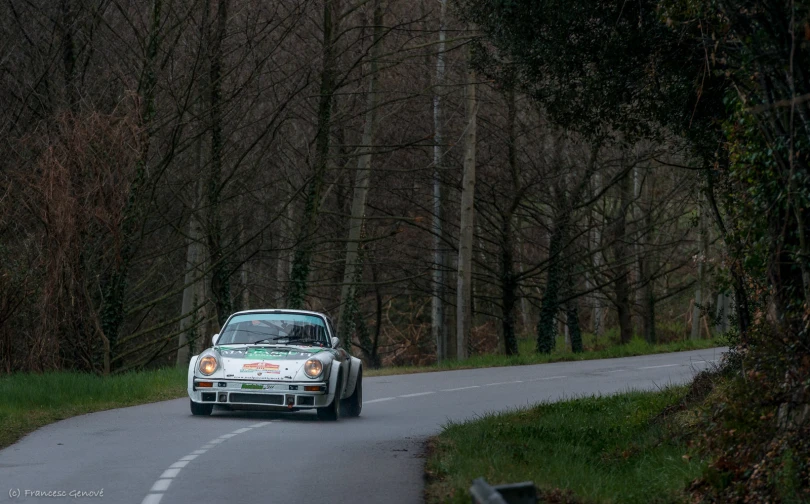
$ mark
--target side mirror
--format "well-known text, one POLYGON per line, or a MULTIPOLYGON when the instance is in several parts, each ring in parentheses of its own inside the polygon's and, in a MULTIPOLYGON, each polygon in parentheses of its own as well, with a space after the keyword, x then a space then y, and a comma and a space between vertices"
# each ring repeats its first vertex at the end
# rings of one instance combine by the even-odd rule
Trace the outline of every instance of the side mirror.
POLYGON ((213 345, 214 347, 219 339, 220 335, 219 333, 212 335, 212 347, 213 345))
POLYGON ((336 337, 332 337, 331 340, 331 344, 332 348, 336 348, 338 347, 340 343, 340 339, 336 337))

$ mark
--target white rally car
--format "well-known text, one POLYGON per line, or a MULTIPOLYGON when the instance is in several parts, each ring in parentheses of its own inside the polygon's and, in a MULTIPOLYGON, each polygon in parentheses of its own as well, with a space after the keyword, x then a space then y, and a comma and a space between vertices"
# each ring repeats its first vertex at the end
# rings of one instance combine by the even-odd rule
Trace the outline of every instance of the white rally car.
POLYGON ((188 374, 188 390, 192 415, 210 415, 215 405, 285 411, 315 409, 319 418, 326 420, 336 420, 341 416, 359 416, 362 408, 362 361, 349 355, 341 346, 329 318, 323 314, 309 311, 268 309, 237 312, 229 317, 219 334, 213 336, 213 346, 190 359, 188 374))

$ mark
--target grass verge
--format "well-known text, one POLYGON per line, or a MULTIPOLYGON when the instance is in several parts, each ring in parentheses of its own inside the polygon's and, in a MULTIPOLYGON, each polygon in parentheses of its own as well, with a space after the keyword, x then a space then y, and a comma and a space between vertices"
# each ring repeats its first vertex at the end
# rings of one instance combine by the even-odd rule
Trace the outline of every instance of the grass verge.
MULTIPOLYGON (((508 356, 500 354, 490 354, 473 356, 464 361, 448 360, 438 365, 420 366, 398 366, 364 371, 364 376, 381 376, 430 372, 465 369, 539 364, 552 362, 575 361, 626 357, 652 354, 705 349, 726 345, 723 341, 716 339, 685 340, 676 342, 652 345, 641 339, 635 338, 630 343, 623 345, 616 344, 602 349, 586 351, 581 353, 574 353, 569 350, 556 350, 550 354, 537 354, 534 349, 534 340, 529 339, 519 340, 519 356, 508 356)), ((558 343, 557 348, 564 347, 558 343)))
POLYGON ((44 425, 81 414, 181 397, 186 394, 187 369, 168 368, 159 370, 128 373, 105 378, 89 374, 62 372, 35 374, 21 373, 0 377, 0 448, 10 445, 26 434, 44 425))
POLYGON ((426 470, 427 479, 426 496, 428 502, 469 502, 468 488, 474 478, 483 477, 492 485, 532 480, 545 500, 540 502, 665 503, 682 501, 688 484, 700 475, 705 463, 689 455, 677 414, 661 415, 665 411, 677 411, 687 392, 687 387, 673 387, 658 392, 646 393, 634 392, 603 398, 585 398, 539 406, 508 413, 491 415, 466 423, 450 423, 441 434, 431 440, 426 470))

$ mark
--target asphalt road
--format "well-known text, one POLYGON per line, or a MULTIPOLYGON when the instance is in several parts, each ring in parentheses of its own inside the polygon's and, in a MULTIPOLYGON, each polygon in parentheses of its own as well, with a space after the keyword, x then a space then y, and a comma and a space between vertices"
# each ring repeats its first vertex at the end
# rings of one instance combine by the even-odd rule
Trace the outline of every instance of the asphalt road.
POLYGON ((70 419, 42 428, 0 452, 0 502, 43 502, 78 501, 145 504, 237 502, 250 503, 413 503, 422 501, 423 439, 438 432, 447 420, 464 420, 489 412, 581 395, 610 394, 631 389, 654 389, 672 383, 682 383, 717 360, 725 349, 707 350, 617 359, 366 378, 364 382, 364 405, 361 417, 330 423, 316 421, 314 413, 273 414, 254 412, 215 411, 212 417, 191 417, 187 398, 96 413, 70 419))

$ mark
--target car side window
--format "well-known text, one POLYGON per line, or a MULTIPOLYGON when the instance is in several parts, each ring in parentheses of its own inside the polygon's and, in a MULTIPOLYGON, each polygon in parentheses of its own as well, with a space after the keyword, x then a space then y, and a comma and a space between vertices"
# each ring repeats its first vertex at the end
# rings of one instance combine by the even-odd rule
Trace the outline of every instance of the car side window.
POLYGON ((330 332, 332 337, 337 337, 337 333, 333 325, 332 324, 331 320, 327 318, 327 323, 329 327, 329 332, 330 332))

